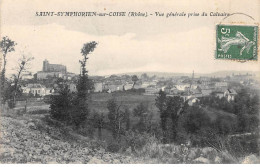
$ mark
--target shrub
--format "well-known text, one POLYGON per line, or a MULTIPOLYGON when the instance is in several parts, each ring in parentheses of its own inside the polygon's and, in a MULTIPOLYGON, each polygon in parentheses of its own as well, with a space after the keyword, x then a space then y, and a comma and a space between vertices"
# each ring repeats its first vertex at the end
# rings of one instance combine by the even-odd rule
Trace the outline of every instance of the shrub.
POLYGON ((50 111, 46 110, 34 110, 36 111, 32 111, 26 112, 29 114, 46 114, 50 111))
POLYGON ((120 144, 116 143, 111 143, 107 146, 106 151, 110 152, 115 153, 119 151, 121 147, 120 144))
POLYGON ((135 153, 141 153, 145 145, 150 144, 154 142, 156 140, 157 143, 158 141, 155 137, 150 135, 151 134, 146 133, 142 133, 133 131, 129 131, 125 133, 126 141, 126 146, 124 147, 129 148, 131 148, 132 152, 135 153))

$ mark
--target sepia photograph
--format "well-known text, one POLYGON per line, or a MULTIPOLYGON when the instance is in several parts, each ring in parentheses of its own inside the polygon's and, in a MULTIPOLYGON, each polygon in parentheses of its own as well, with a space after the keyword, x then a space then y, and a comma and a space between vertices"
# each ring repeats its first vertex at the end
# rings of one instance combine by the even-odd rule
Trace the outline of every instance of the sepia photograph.
POLYGON ((249 1, 229 0, 210 1, 202 0, 195 1, 159 0, 88 0, 0 0, 0 164, 260 164, 260 97, 259 25, 260 21, 260 0, 249 1))

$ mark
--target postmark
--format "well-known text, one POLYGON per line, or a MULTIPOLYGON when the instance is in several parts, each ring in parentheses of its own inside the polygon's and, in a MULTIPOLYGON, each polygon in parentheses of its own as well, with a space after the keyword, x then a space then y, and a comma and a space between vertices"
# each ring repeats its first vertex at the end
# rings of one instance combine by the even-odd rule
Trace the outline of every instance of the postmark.
POLYGON ((236 25, 222 24, 218 24, 216 27, 216 59, 238 60, 242 61, 253 60, 257 60, 258 58, 257 52, 258 52, 257 44, 258 40, 258 26, 256 25, 236 25))

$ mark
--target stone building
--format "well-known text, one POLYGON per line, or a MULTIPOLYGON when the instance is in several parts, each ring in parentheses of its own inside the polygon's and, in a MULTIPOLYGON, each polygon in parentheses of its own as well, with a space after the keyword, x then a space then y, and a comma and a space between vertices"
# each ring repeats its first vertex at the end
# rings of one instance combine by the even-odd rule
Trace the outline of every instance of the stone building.
POLYGON ((66 66, 59 64, 51 64, 47 61, 49 60, 44 60, 43 63, 42 71, 38 71, 37 74, 37 79, 40 80, 47 79, 49 77, 54 77, 66 79, 70 80, 72 78, 76 76, 74 73, 71 73, 67 72, 67 70, 66 66))
POLYGON ((67 71, 66 66, 59 64, 51 64, 48 62, 49 61, 45 59, 43 62, 43 67, 42 71, 45 72, 59 72, 66 73, 67 71))

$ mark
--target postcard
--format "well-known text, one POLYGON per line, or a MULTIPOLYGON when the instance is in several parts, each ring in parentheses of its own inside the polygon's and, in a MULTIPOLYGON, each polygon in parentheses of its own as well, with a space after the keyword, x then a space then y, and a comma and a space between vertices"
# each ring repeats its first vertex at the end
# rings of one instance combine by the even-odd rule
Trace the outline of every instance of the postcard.
POLYGON ((255 164, 260 163, 259 115, 260 103, 260 76, 259 43, 260 1, 221 0, 215 1, 200 0, 196 1, 186 0, 109 0, 105 1, 97 0, 1 0, 0 5, 0 107, 0 164, 7 164, 255 164))

